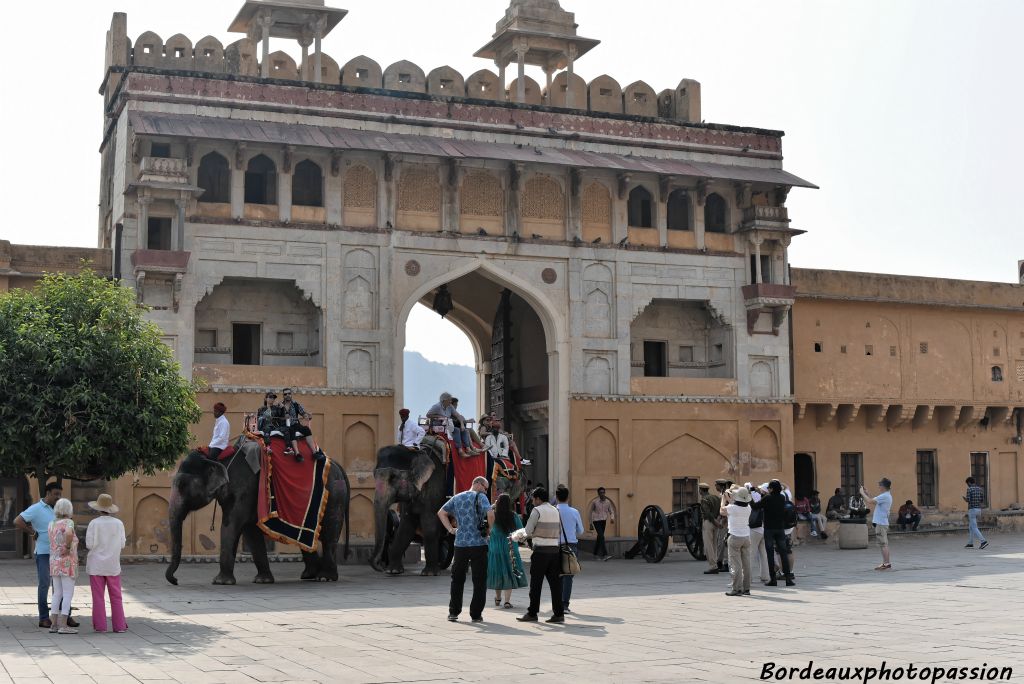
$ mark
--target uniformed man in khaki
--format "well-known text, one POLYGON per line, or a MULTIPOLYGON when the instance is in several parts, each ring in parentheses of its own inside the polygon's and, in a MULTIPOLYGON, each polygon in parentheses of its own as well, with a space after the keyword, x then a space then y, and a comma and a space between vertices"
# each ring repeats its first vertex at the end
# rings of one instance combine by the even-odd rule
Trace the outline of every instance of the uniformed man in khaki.
POLYGON ((710 492, 710 486, 706 483, 699 483, 700 503, 700 508, 702 520, 702 534, 705 553, 710 568, 703 574, 718 574, 718 538, 721 497, 710 492))

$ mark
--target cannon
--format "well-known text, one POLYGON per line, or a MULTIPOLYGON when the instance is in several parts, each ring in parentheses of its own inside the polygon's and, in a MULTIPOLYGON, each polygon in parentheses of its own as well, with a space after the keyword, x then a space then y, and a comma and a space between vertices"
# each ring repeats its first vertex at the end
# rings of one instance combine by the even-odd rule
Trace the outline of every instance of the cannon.
POLYGON ((624 554, 626 559, 631 559, 641 555, 647 563, 659 563, 667 553, 670 537, 683 542, 694 559, 705 560, 702 530, 702 518, 699 504, 692 504, 681 510, 667 514, 658 505, 649 505, 641 513, 637 528, 638 542, 624 554))

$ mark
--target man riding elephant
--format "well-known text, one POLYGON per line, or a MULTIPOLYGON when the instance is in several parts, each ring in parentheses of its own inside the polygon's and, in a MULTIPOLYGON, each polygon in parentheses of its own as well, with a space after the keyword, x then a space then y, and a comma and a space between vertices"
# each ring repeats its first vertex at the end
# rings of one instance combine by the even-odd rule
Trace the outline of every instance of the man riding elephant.
MULTIPOLYGON (((265 537, 258 525, 258 510, 261 477, 262 448, 259 441, 244 435, 236 441, 234 454, 221 462, 206 459, 199 451, 189 454, 181 464, 172 484, 169 520, 172 539, 172 560, 164 576, 171 583, 177 585, 175 574, 179 566, 182 552, 183 524, 189 513, 200 510, 215 500, 222 509, 220 545, 220 571, 213 584, 235 585, 234 566, 239 542, 243 534, 257 570, 255 583, 274 583, 274 578, 269 567, 265 537)), ((305 568, 301 576, 302 580, 338 581, 336 549, 343 526, 346 534, 343 558, 348 556, 350 486, 347 476, 339 463, 317 465, 328 469, 324 487, 327 498, 319 534, 320 554, 303 550, 305 568)))
POLYGON ((430 435, 421 438, 419 451, 413 451, 401 444, 382 448, 378 453, 374 475, 376 487, 374 504, 376 535, 371 565, 390 574, 400 574, 404 572, 402 557, 418 530, 422 536, 426 558, 423 575, 438 575, 440 570, 439 548, 442 532, 436 512, 444 502, 446 491, 446 466, 450 455, 446 440, 430 435), (400 523, 396 534, 387 551, 386 565, 384 557, 385 543, 390 507, 396 503, 400 504, 400 523))

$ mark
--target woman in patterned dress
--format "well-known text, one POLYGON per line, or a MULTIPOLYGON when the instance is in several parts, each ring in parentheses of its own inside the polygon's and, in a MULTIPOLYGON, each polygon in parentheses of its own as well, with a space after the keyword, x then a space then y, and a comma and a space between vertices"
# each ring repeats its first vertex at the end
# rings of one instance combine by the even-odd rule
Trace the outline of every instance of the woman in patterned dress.
POLYGON ((495 606, 501 605, 501 596, 504 591, 504 609, 514 608, 510 601, 513 589, 527 587, 528 583, 517 544, 508 538, 513 532, 523 527, 522 519, 513 511, 510 495, 500 494, 495 505, 495 519, 490 531, 488 554, 487 585, 489 589, 495 590, 495 606))
POLYGON ((78 559, 77 549, 78 540, 73 519, 73 506, 69 499, 61 498, 54 506, 55 520, 49 524, 48 532, 51 549, 50 560, 50 570, 52 589, 51 625, 50 632, 61 634, 77 634, 78 630, 67 625, 77 575, 78 559))

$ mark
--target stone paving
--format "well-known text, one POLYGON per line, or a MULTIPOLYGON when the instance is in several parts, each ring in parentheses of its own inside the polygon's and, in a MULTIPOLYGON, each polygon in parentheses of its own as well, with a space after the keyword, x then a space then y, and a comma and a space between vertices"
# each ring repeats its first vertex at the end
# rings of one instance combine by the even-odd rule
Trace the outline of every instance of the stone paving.
POLYGON ((179 572, 180 587, 172 587, 163 580, 164 565, 126 566, 124 573, 128 634, 97 634, 91 629, 88 584, 81 576, 75 601, 83 626, 79 636, 53 636, 35 626, 34 564, 24 560, 0 562, 0 682, 95 682, 99 684, 154 680, 201 684, 217 682, 429 682, 524 681, 532 675, 559 675, 568 681, 607 682, 757 681, 764 662, 821 666, 936 666, 1012 666, 1024 673, 1024 597, 1019 589, 1024 572, 1024 536, 993 535, 987 551, 966 551, 961 536, 901 537, 893 541, 893 572, 875 572, 879 551, 839 551, 823 544, 798 548, 796 589, 755 586, 752 598, 726 598, 726 576, 703 576, 704 564, 674 553, 658 566, 635 561, 587 562, 574 590, 573 613, 564 626, 518 623, 527 591, 515 593, 516 610, 494 610, 491 594, 483 624, 446 622, 448 578, 383 577, 364 567, 344 567, 338 584, 306 584, 296 581, 299 565, 275 564, 276 586, 251 585, 252 565, 239 565, 237 587, 212 587, 215 565, 184 565, 179 572))

